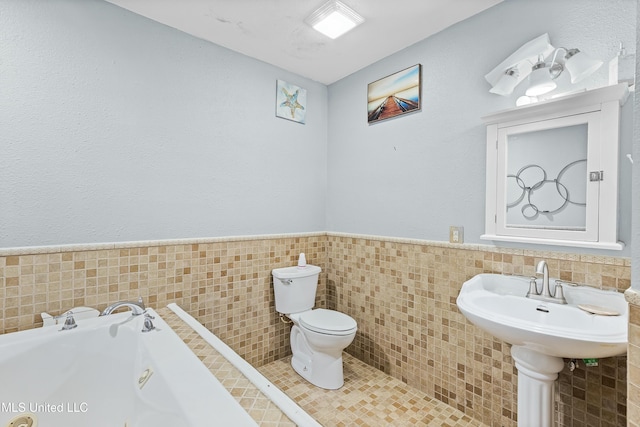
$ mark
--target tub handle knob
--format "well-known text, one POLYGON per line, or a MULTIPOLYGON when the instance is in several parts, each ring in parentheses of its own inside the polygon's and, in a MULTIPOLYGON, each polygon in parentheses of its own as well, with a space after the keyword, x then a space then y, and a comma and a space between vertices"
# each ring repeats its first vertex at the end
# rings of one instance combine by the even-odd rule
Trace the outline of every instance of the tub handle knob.
POLYGON ((144 317, 144 321, 143 325, 142 332, 149 332, 155 329, 155 327, 152 321, 155 317, 145 312, 144 317))
POLYGON ((66 314, 66 318, 64 324, 60 330, 60 331, 69 330, 73 329, 77 327, 77 324, 73 316, 73 312, 69 310, 66 314))

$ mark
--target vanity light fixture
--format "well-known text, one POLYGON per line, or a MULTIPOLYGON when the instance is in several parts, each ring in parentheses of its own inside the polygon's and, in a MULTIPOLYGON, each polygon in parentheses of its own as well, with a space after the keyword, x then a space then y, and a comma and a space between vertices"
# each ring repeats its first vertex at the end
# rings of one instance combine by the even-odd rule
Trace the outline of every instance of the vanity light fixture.
POLYGON ((529 79, 529 86, 525 93, 528 96, 540 96, 552 91, 557 87, 555 81, 562 73, 566 69, 569 73, 571 77, 571 83, 575 84, 599 69, 603 62, 599 60, 594 60, 587 55, 576 48, 568 49, 561 47, 555 50, 553 56, 551 63, 547 66, 542 55, 539 56, 538 62, 533 66, 529 79), (564 60, 564 64, 556 60, 559 50, 565 51, 564 60))
POLYGON ((330 0, 324 4, 305 19, 304 21, 318 31, 332 39, 337 38, 364 22, 364 18, 352 9, 343 3, 337 0, 330 0))
POLYGON ((524 94, 520 93, 519 106, 523 102, 534 102, 548 99, 547 93, 556 90, 564 94, 571 93, 584 88, 577 87, 573 88, 569 86, 575 84, 593 73, 601 67, 602 61, 593 59, 583 52, 575 48, 553 47, 549 35, 545 33, 527 42, 506 58, 483 77, 491 86, 490 93, 506 96, 512 95, 523 81, 528 81, 521 85, 525 87, 524 94))

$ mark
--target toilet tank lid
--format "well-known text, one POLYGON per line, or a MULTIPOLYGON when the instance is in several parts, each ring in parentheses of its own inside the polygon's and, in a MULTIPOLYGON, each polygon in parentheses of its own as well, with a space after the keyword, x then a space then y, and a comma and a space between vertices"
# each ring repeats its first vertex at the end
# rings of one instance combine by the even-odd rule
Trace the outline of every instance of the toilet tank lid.
POLYGON ((317 266, 308 264, 307 263, 306 267, 298 267, 296 266, 280 268, 273 269, 272 272, 273 276, 280 279, 289 279, 306 277, 321 273, 321 268, 317 266))

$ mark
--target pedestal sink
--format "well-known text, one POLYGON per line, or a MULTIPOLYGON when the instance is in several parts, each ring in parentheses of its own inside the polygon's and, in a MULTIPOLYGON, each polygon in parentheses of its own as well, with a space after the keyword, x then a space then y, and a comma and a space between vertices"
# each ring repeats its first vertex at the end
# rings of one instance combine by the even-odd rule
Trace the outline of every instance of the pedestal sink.
POLYGON ((628 306, 622 293, 597 289, 585 286, 578 286, 550 279, 550 284, 561 283, 567 304, 559 304, 532 299, 526 297, 530 284, 530 278, 492 274, 480 274, 464 283, 457 299, 458 308, 470 322, 498 338, 512 345, 511 351, 518 373, 518 420, 520 426, 551 427, 553 423, 553 384, 564 365, 563 358, 600 358, 623 355, 627 349, 628 306))

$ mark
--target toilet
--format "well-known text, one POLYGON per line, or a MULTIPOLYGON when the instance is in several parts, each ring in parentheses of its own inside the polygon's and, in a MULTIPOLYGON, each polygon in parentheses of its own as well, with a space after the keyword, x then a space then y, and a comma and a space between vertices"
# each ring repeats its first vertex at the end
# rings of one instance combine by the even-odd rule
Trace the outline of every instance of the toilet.
POLYGON ((325 389, 338 389, 344 385, 342 352, 354 340, 357 329, 357 323, 352 317, 337 311, 319 308, 314 309, 318 278, 322 268, 312 265, 305 265, 272 269, 276 311, 290 319, 293 323, 290 340, 293 355, 291 364, 295 371, 310 383, 325 389))

